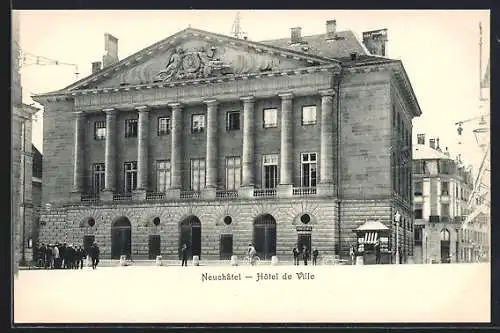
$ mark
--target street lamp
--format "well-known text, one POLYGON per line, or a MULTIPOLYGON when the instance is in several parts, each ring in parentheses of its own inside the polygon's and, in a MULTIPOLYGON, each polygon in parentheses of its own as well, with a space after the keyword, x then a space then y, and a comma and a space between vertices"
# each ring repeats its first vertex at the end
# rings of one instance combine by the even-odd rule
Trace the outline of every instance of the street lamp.
POLYGON ((399 230, 400 220, 401 216, 397 210, 394 216, 394 220, 396 224, 396 264, 400 264, 399 245, 399 230))

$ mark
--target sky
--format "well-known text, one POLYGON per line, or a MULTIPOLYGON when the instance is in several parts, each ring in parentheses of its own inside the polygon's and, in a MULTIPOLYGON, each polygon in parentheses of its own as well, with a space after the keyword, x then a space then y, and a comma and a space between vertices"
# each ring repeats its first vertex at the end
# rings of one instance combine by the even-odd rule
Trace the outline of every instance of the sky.
MULTIPOLYGON (((302 27, 302 36, 324 33, 326 29, 326 21, 332 19, 337 20, 337 30, 351 30, 360 38, 363 31, 387 28, 389 40, 387 46, 388 57, 402 60, 423 114, 413 120, 413 134, 425 133, 427 138, 439 137, 442 147, 448 146, 452 155, 461 154, 465 163, 476 165, 481 156, 472 132, 477 122, 465 123, 460 146, 455 123, 477 116, 486 109, 480 109, 479 96, 479 23, 482 23, 483 43, 482 71, 484 72, 489 57, 490 19, 488 10, 394 10, 372 11, 350 10, 239 10, 242 30, 254 41, 289 37, 291 27, 302 27)), ((78 66, 79 80, 91 73, 91 61, 101 61, 104 50, 104 33, 110 33, 119 39, 118 54, 122 59, 189 26, 216 33, 230 35, 237 11, 223 10, 128 11, 21 11, 21 48, 25 52, 78 66)), ((63 88, 76 80, 75 67, 70 65, 50 66, 35 65, 29 57, 22 69, 23 101, 29 104, 33 103, 29 96, 34 93, 42 93, 63 88)), ((33 130, 33 142, 43 153, 42 140, 43 112, 39 111, 33 130)))

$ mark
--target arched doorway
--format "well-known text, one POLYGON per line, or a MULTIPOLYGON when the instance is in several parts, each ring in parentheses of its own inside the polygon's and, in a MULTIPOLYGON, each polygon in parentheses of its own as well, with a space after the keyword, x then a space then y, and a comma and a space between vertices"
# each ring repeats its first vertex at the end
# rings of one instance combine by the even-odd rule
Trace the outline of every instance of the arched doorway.
POLYGON ((276 254, 276 221, 272 215, 268 214, 264 214, 259 216, 254 220, 253 237, 253 243, 259 257, 264 260, 269 259, 276 254))
POLYGON ((443 229, 440 234, 441 238, 441 263, 449 263, 450 261, 450 233, 447 229, 443 229))
MULTIPOLYGON (((188 248, 188 258, 190 259, 194 256, 198 256, 201 260, 201 223, 198 217, 194 216, 190 216, 180 222, 180 238, 179 251, 183 244, 186 244, 188 248)), ((180 256, 180 250, 179 253, 180 256)))
POLYGON ((127 217, 118 217, 113 223, 111 229, 111 259, 119 259, 121 255, 126 255, 127 259, 131 257, 131 223, 127 217))

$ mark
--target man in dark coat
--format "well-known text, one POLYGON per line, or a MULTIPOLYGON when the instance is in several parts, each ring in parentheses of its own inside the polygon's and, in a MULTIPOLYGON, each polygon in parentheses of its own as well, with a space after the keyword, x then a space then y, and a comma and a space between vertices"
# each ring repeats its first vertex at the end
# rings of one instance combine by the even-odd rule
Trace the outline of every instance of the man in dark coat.
POLYGON ((293 252, 294 264, 295 265, 299 265, 299 252, 297 248, 298 247, 294 247, 292 251, 293 252))
POLYGON ((381 254, 379 241, 377 241, 374 246, 376 259, 376 264, 380 264, 380 260, 381 254))
POLYGON ((181 257, 182 261, 181 262, 181 266, 186 266, 187 268, 187 245, 185 244, 184 243, 181 249, 181 257))
POLYGON ((100 252, 99 248, 96 243, 93 243, 93 244, 90 249, 90 254, 92 261, 92 268, 95 270, 99 262, 99 252, 100 252))
POLYGON ((304 266, 305 265, 307 265, 309 259, 310 253, 308 248, 306 247, 308 246, 304 246, 303 255, 304 266))
POLYGON ((313 257, 313 265, 316 265, 317 263, 317 258, 319 254, 319 252, 316 247, 312 253, 313 257))

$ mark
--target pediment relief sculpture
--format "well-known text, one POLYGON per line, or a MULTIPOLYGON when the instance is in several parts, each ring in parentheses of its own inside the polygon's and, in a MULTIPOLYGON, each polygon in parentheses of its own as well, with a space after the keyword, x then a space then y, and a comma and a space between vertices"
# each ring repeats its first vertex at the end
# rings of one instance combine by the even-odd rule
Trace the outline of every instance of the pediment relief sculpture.
POLYGON ((167 65, 156 75, 155 79, 163 81, 170 81, 188 79, 204 78, 229 74, 233 74, 268 71, 275 69, 280 63, 279 59, 274 58, 262 55, 247 53, 242 53, 241 50, 225 49, 216 48, 215 46, 202 46, 202 47, 191 49, 187 49, 183 47, 177 47, 174 52, 170 55, 167 65))

